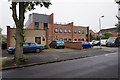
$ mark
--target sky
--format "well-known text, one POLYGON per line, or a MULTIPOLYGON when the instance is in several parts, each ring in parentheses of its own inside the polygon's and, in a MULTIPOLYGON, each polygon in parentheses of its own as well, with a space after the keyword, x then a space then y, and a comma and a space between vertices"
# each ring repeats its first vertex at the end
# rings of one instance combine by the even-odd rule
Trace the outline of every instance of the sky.
MULTIPOLYGON (((75 26, 89 26, 91 30, 95 31, 93 32, 98 32, 99 30, 99 18, 104 15, 104 18, 101 18, 101 25, 102 29, 111 28, 116 26, 114 26, 118 21, 115 15, 118 15, 118 5, 113 1, 115 0, 51 0, 52 5, 50 5, 49 9, 47 9, 43 7, 42 8, 38 6, 37 6, 35 10, 25 13, 25 23, 28 19, 28 15, 32 13, 37 13, 50 15, 50 14, 54 13, 54 23, 61 23, 63 24, 73 22, 75 26)), ((7 34, 7 30, 6 26, 8 25, 9 26, 14 27, 15 24, 14 23, 12 16, 12 11, 10 10, 11 2, 8 2, 8 0, 0 0, 0 26, 3 30, 2 29, 2 34, 7 34)))

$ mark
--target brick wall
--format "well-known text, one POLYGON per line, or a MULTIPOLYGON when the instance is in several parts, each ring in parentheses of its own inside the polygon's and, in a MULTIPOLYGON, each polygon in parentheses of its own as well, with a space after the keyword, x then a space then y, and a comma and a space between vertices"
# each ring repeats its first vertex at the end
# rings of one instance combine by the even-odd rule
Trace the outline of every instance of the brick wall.
POLYGON ((67 48, 80 49, 81 51, 82 47, 82 43, 80 42, 65 42, 65 47, 67 48))
MULTIPOLYGON (((46 36, 46 30, 42 30, 38 29, 40 30, 28 29, 23 30, 25 31, 26 38, 25 36, 26 43, 27 42, 35 42, 35 37, 41 37, 41 44, 46 45, 46 39, 47 41, 46 36), (43 42, 43 37, 45 39, 43 42)), ((10 28, 8 25, 7 30, 7 47, 14 46, 15 46, 15 42, 16 44, 14 37, 13 38, 14 34, 15 36, 16 30, 15 28, 10 28)))
POLYGON ((10 47, 10 26, 7 26, 7 48, 10 47))

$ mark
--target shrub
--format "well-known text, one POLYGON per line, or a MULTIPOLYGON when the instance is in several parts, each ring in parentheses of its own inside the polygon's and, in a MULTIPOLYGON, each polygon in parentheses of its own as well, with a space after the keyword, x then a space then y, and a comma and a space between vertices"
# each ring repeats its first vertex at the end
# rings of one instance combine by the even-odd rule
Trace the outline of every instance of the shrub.
POLYGON ((24 62, 29 59, 24 55, 21 55, 23 56, 19 58, 20 63, 21 62, 24 62))
POLYGON ((50 48, 46 45, 45 44, 44 49, 48 49, 50 48))

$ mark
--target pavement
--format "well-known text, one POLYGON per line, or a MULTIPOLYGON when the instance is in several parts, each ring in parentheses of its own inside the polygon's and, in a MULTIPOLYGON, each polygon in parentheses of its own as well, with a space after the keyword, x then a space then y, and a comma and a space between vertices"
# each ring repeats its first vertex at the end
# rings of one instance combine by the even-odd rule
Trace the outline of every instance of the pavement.
MULTIPOLYGON (((107 80, 111 80, 110 78, 118 78, 118 54, 117 52, 115 53, 108 54, 106 55, 107 54, 96 56, 90 57, 79 59, 65 61, 57 63, 46 64, 42 65, 37 65, 29 67, 16 68, 16 69, 5 70, 2 72, 2 76, 3 80, 5 78, 102 78, 102 79, 99 80, 101 80, 104 78, 106 78, 107 80), (107 79, 108 77, 109 79, 107 79)), ((93 79, 89 79, 91 80, 93 79)), ((115 80, 117 79, 113 79, 115 80)))
POLYGON ((43 50, 42 52, 38 53, 25 53, 25 54, 29 60, 27 61, 23 64, 18 66, 14 66, 2 67, 2 70, 12 69, 17 68, 26 67, 36 65, 38 65, 52 63, 64 61, 78 59, 88 57, 96 56, 106 54, 113 53, 118 51, 118 48, 114 48, 110 49, 105 47, 104 46, 101 50, 98 45, 98 48, 96 45, 96 47, 89 49, 78 50, 74 49, 67 49, 69 48, 61 49, 51 49, 43 50))

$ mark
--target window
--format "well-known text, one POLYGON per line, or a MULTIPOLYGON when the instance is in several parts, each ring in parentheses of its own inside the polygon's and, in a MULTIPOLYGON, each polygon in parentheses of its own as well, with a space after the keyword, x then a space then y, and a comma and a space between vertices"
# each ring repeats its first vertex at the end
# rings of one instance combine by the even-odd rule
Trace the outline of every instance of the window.
POLYGON ((79 35, 81 32, 79 29, 78 31, 79 35))
POLYGON ((64 39, 64 42, 67 42, 67 39, 64 39))
POLYGON ((48 29, 48 23, 44 23, 44 29, 48 29))
POLYGON ((60 40, 61 41, 63 41, 62 37, 60 40))
POLYGON ((56 29, 55 27, 55 33, 59 32, 58 31, 57 27, 56 29))
POLYGON ((62 29, 60 29, 60 33, 62 33, 62 29))
POLYGON ((82 28, 82 34, 84 34, 84 30, 82 28))
POLYGON ((39 29, 39 22, 35 22, 35 27, 33 28, 38 29, 39 29))
POLYGON ((81 41, 81 39, 78 39, 78 41, 81 41))
POLYGON ((74 41, 77 41, 77 39, 74 39, 74 41))
POLYGON ((77 30, 74 30, 74 33, 77 33, 77 30))
POLYGON ((67 33, 67 29, 64 29, 64 33, 67 33))
POLYGON ((71 32, 70 28, 68 32, 71 33, 71 32))
POLYGON ((69 42, 71 42, 71 39, 69 39, 69 42))
POLYGON ((84 38, 82 38, 82 41, 84 41, 84 38))
POLYGON ((35 43, 31 43, 30 46, 35 46, 36 44, 35 43))
POLYGON ((41 37, 35 37, 35 41, 36 43, 41 44, 41 37))

